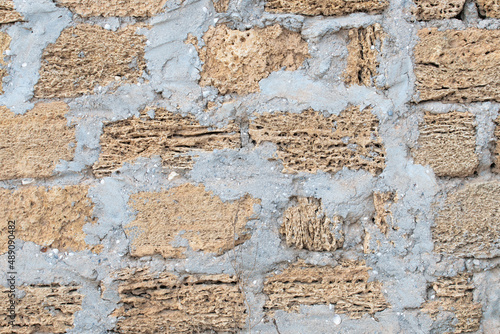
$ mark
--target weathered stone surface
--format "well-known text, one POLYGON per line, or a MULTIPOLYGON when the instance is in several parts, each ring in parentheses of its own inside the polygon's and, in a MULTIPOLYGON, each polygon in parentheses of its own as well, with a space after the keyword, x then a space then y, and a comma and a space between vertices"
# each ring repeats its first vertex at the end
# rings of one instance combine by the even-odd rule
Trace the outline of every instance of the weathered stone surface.
MULTIPOLYGON (((13 328, 8 324, 7 311, 6 307, 0 308, 0 334, 10 334, 14 333, 19 334, 43 334, 47 333, 56 334, 62 334, 73 328, 74 316, 76 312, 81 310, 83 297, 78 291, 81 287, 73 285, 62 286, 58 284, 53 284, 49 285, 33 285, 25 287, 17 287, 18 291, 25 293, 24 297, 16 299, 16 316, 13 328)), ((8 290, 3 290, 2 295, 7 296, 8 290)))
POLYGON ((366 108, 361 112, 358 107, 350 107, 337 116, 333 115, 326 117, 319 112, 312 110, 308 110, 299 114, 293 113, 263 113, 250 122, 249 135, 258 145, 264 142, 272 142, 278 146, 277 156, 283 163, 284 167, 283 172, 288 173, 306 172, 315 173, 319 170, 326 172, 335 173, 345 167, 356 170, 364 169, 374 174, 380 173, 385 166, 385 150, 381 139, 378 135, 378 119, 371 112, 371 108, 366 108))
POLYGON ((83 226, 88 223, 95 223, 96 219, 92 217, 93 209, 93 204, 90 199, 86 197, 88 190, 88 186, 76 185, 77 186, 56 187, 48 189, 41 187, 24 187, 14 191, 0 188, 0 213, 4 219, 1 223, 0 236, 0 254, 7 252, 7 240, 8 236, 7 225, 8 220, 15 220, 16 224, 15 238, 25 241, 30 241, 42 246, 64 250, 80 251, 94 248, 84 241, 86 235, 83 231, 83 226))
POLYGON ((115 330, 119 333, 127 334, 150 333, 239 333, 244 326, 247 316, 243 293, 239 287, 237 277, 223 274, 219 275, 191 275, 180 278, 170 272, 152 273, 144 268, 128 268, 116 273, 116 279, 119 283, 118 293, 121 299, 122 306, 112 314, 119 318, 115 330))
POLYGON ((35 98, 52 98, 57 97, 62 98, 75 97, 85 94, 91 94, 98 85, 105 86, 113 82, 117 86, 127 83, 136 83, 141 76, 146 66, 144 55, 144 50, 146 38, 135 33, 139 26, 130 26, 114 32, 95 25, 79 24, 79 25, 65 29, 55 43, 48 46, 43 53, 39 80, 35 87, 35 98))
POLYGON ((339 314, 346 314, 355 319, 360 318, 365 314, 373 314, 389 307, 381 291, 381 283, 374 281, 368 282, 369 277, 368 268, 363 261, 343 261, 335 267, 327 266, 314 266, 300 261, 285 269, 282 273, 269 277, 265 282, 263 291, 268 297, 264 307, 271 312, 279 309, 287 311, 299 311, 300 305, 334 304, 335 312, 339 314))
POLYGON ((230 0, 212 0, 213 2, 214 7, 216 11, 216 12, 220 13, 227 12, 230 0))
POLYGON ((374 224, 379 228, 382 233, 387 234, 390 226, 394 227, 392 223, 392 216, 391 207, 397 200, 397 195, 393 192, 373 192, 373 198, 375 211, 374 224))
POLYGON ((436 218, 433 230, 434 252, 447 253, 459 257, 491 258, 500 255, 500 182, 492 181, 490 182, 470 183, 456 191, 449 194, 443 207, 436 218))
POLYGON ((239 127, 233 122, 222 128, 212 128, 200 125, 193 115, 182 116, 163 109, 154 109, 154 119, 147 114, 151 109, 146 109, 141 112, 140 116, 105 124, 101 138, 101 153, 99 159, 93 166, 94 174, 99 177, 108 176, 114 171, 122 167, 125 162, 131 162, 140 157, 150 157, 158 154, 162 159, 165 168, 191 168, 193 164, 193 156, 189 153, 205 151, 212 151, 216 149, 237 149, 241 147, 241 141, 239 127))
POLYGON ((469 274, 462 273, 452 277, 441 277, 431 285, 435 296, 435 300, 429 301, 424 304, 421 309, 424 312, 430 314, 435 321, 437 316, 444 311, 454 313, 455 317, 458 322, 454 323, 455 329, 454 333, 464 333, 475 332, 479 330, 482 316, 481 304, 473 302, 473 292, 474 288, 470 281, 472 276, 469 274))
POLYGON ((39 103, 34 108, 23 115, 16 115, 4 107, 0 107, 0 159, 2 163, 0 170, 0 180, 23 178, 43 178, 53 176, 56 165, 62 160, 72 160, 74 155, 75 129, 67 124, 67 119, 63 116, 70 110, 64 102, 54 102, 52 103, 39 103))
POLYGON ((291 13, 312 16, 318 15, 331 16, 339 16, 346 15, 357 12, 366 12, 372 14, 377 14, 382 12, 389 4, 389 0, 360 0, 356 1, 340 0, 325 0, 321 1, 309 0, 267 0, 265 7, 267 11, 275 13, 291 13))
POLYGON ((450 30, 440 31, 436 28, 426 28, 418 32, 419 41, 414 50, 415 64, 414 70, 416 77, 416 85, 420 101, 437 100, 462 103, 482 101, 500 101, 500 79, 497 71, 500 64, 500 30, 488 30, 472 28, 464 30, 450 30))
POLYGON ((137 213, 136 219, 126 227, 126 233, 132 238, 131 251, 131 256, 142 256, 160 254, 166 258, 182 258, 186 247, 174 246, 176 238, 186 239, 193 250, 211 253, 221 254, 249 239, 250 235, 245 225, 254 215, 253 205, 260 202, 248 196, 231 203, 223 203, 220 198, 205 190, 203 186, 195 186, 191 184, 186 184, 166 191, 158 192, 141 192, 131 196, 130 204, 137 213))
POLYGON ((4 54, 9 48, 11 40, 10 36, 6 33, 0 32, 0 95, 4 93, 3 88, 3 78, 8 75, 7 74, 6 66, 7 64, 4 59, 4 54))
POLYGON ((12 0, 0 0, 0 24, 13 23, 18 22, 23 20, 23 19, 22 15, 17 12, 14 7, 14 4, 12 0))
POLYGON ((56 0, 56 3, 62 6, 67 7, 72 11, 84 17, 98 16, 109 17, 117 16, 118 17, 125 17, 129 16, 138 17, 150 17, 161 12, 167 0, 88 0, 56 0))
POLYGON ((486 17, 491 18, 500 18, 500 6, 497 0, 476 0, 477 6, 480 14, 486 17))
POLYGON ((341 217, 333 217, 331 220, 325 213, 321 200, 310 197, 300 197, 296 199, 297 203, 286 210, 283 215, 283 222, 280 231, 285 237, 286 244, 291 247, 316 251, 332 251, 342 247, 344 239, 344 234, 342 228, 343 223, 341 217))
POLYGON ((498 116, 498 117, 495 121, 496 126, 494 131, 494 135, 496 139, 495 151, 494 154, 495 164, 494 171, 498 173, 500 173, 500 116, 498 116))
POLYGON ((259 81, 269 76, 271 72, 279 70, 284 67, 288 70, 297 70, 309 55, 307 43, 302 39, 299 33, 287 30, 278 25, 271 26, 264 28, 256 28, 245 31, 233 30, 224 25, 219 25, 215 27, 210 27, 203 37, 205 44, 204 48, 198 49, 200 58, 203 63, 200 82, 200 86, 215 86, 221 94, 231 93, 246 94, 259 91, 259 81))
POLYGON ((374 78, 377 74, 377 69, 379 64, 377 57, 380 51, 384 35, 381 27, 378 23, 364 28, 354 28, 349 30, 349 37, 347 67, 344 74, 346 86, 354 85, 375 86, 374 78))
POLYGON ((475 118, 473 114, 466 112, 451 112, 444 114, 436 114, 426 113, 424 116, 424 121, 420 124, 419 129, 420 134, 418 142, 419 147, 413 151, 413 155, 415 163, 423 165, 430 165, 437 176, 462 177, 473 175, 476 171, 479 164, 479 160, 476 151, 476 133, 475 118))
POLYGON ((417 19, 422 21, 426 21, 434 19, 449 19, 457 17, 462 11, 466 0, 413 0, 416 6, 413 10, 413 14, 415 15, 417 19))

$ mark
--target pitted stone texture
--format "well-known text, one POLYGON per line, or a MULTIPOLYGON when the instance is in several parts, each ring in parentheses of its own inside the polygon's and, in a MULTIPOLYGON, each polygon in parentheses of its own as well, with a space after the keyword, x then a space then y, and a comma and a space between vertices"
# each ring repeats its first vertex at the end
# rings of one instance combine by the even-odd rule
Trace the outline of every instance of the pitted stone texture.
POLYGON ((259 91, 259 81, 269 76, 271 72, 279 70, 284 67, 288 70, 295 70, 299 68, 305 59, 310 57, 307 44, 301 37, 299 33, 287 30, 278 25, 271 26, 264 28, 254 28, 246 31, 232 30, 223 24, 215 27, 210 27, 203 37, 206 46, 198 50, 200 59, 203 63, 200 82, 200 86, 215 86, 221 94, 233 93, 246 94, 259 91))
POLYGON ((23 19, 22 15, 15 11, 14 4, 12 0, 0 0, 0 24, 12 23, 22 21, 23 19))
POLYGON ((94 174, 98 177, 109 176, 114 171, 122 167, 125 162, 131 162, 140 157, 150 157, 158 154, 162 159, 164 168, 192 168, 193 162, 193 153, 218 149, 239 149, 241 145, 240 129, 232 120, 228 125, 222 128, 212 128, 200 125, 193 115, 182 116, 163 109, 154 109, 154 119, 147 114, 153 109, 145 109, 140 114, 139 118, 135 117, 105 124, 101 138, 101 153, 99 159, 93 166, 94 174))
POLYGON ((494 181, 479 183, 471 183, 456 191, 449 194, 443 207, 436 218, 433 230, 433 237, 435 247, 434 251, 440 253, 447 253, 459 257, 493 258, 500 255, 500 182, 494 181))
POLYGON ((341 217, 328 218, 324 211, 321 200, 310 197, 300 197, 296 199, 296 205, 290 207, 283 213, 283 222, 280 231, 285 237, 286 243, 289 247, 294 247, 300 249, 305 249, 313 251, 332 251, 342 247, 344 239, 343 224, 341 217))
POLYGON ((436 28, 426 28, 418 32, 419 42, 414 49, 416 85, 420 101, 437 100, 445 102, 456 102, 460 103, 486 101, 500 101, 500 79, 498 75, 498 68, 500 64, 500 30, 487 30, 472 28, 465 30, 452 30, 440 31, 436 28))
POLYGON ((374 224, 379 228, 382 233, 387 234, 390 226, 394 228, 392 225, 392 216, 391 207, 397 200, 397 195, 393 192, 373 192, 373 198, 375 211, 374 224))
POLYGON ((95 25, 79 24, 79 25, 65 29, 55 43, 48 46, 43 52, 39 80, 35 87, 35 98, 52 98, 56 97, 63 98, 75 97, 85 94, 92 94, 96 86, 105 86, 111 83, 116 87, 124 84, 137 83, 145 68, 144 50, 146 38, 135 33, 140 25, 130 26, 114 32, 95 25))
POLYGON ((3 88, 3 78, 8 75, 7 74, 6 66, 7 64, 4 59, 4 55, 5 53, 9 48, 11 40, 10 36, 6 33, 0 32, 0 95, 4 93, 3 88))
POLYGON ((56 3, 67 8, 83 17, 99 16, 108 17, 125 17, 129 16, 136 17, 151 17, 161 12, 167 0, 56 0, 56 3))
POLYGON ((112 314, 118 318, 115 332, 126 334, 157 333, 239 333, 245 325, 247 314, 242 291, 240 290, 237 277, 223 274, 219 275, 192 275, 180 277, 168 272, 152 273, 144 268, 126 268, 116 274, 116 279, 119 283, 118 291, 123 305, 112 314))
POLYGON ((498 173, 500 173, 500 116, 498 116, 498 117, 495 121, 496 126, 495 127, 494 134, 496 141, 494 156, 495 160, 494 171, 498 173))
POLYGON ((480 14, 483 16, 490 18, 500 18, 500 4, 495 0, 476 0, 477 6, 480 14))
POLYGON ((300 261, 292 265, 279 274, 269 277, 265 282, 263 291, 268 297, 264 307, 269 311, 281 310, 298 312, 301 305, 334 304, 335 312, 341 314, 346 314, 350 317, 356 319, 360 318, 365 314, 374 314, 389 307, 381 291, 381 283, 374 281, 368 282, 369 276, 368 272, 370 268, 365 265, 364 261, 351 261, 345 260, 335 267, 329 266, 314 266, 300 261))
POLYGON ((462 11, 466 0, 413 0, 416 6, 417 7, 413 9, 413 13, 417 19, 422 21, 426 21, 434 19, 449 19, 457 17, 462 11))
POLYGON ((379 54, 384 36, 382 28, 378 23, 364 28, 354 28, 349 31, 349 43, 347 47, 348 51, 347 66, 344 76, 346 85, 355 85, 374 86, 374 78, 377 74, 377 70, 379 63, 377 60, 378 53, 379 54))
MULTIPOLYGON (((62 334, 73 328, 74 317, 75 313, 81 310, 83 297, 78 291, 81 287, 73 285, 62 286, 58 284, 53 284, 49 285, 35 285, 24 287, 16 287, 17 291, 22 291, 25 293, 24 297, 16 299, 16 316, 13 328, 8 324, 7 311, 7 306, 0 308, 0 334, 9 334, 13 333, 20 334, 62 334)), ((7 296, 9 290, 3 289, 2 295, 7 296)))
POLYGON ((132 239, 131 250, 131 256, 143 256, 159 254, 166 258, 181 258, 186 248, 175 244, 176 240, 181 238, 187 240, 191 249, 208 253, 215 253, 219 255, 249 239, 250 235, 246 227, 247 222, 254 217, 253 205, 260 203, 248 195, 241 199, 230 203, 225 203, 211 192, 207 192, 203 186, 195 186, 191 184, 186 184, 166 191, 158 192, 142 192, 132 195, 130 199, 130 206, 137 211, 137 218, 125 228, 127 235, 132 239))
POLYGON ((370 107, 360 111, 358 107, 349 107, 338 116, 334 115, 325 117, 322 113, 312 110, 308 110, 299 114, 293 113, 263 113, 250 122, 249 135, 258 145, 264 142, 272 142, 278 146, 277 157, 283 161, 283 173, 293 173, 302 172, 315 173, 320 170, 326 172, 335 173, 345 167, 356 170, 363 169, 368 171, 375 175, 381 172, 385 166, 385 150, 381 139, 378 134, 378 119, 371 112, 370 107))
POLYGON ((216 12, 220 13, 227 12, 229 6, 230 0, 213 0, 213 4, 216 11, 216 12))
POLYGON ((56 165, 62 160, 69 161, 73 159, 75 150, 74 144, 75 140, 75 130, 73 126, 68 126, 64 115, 70 110, 64 102, 54 102, 52 103, 39 103, 30 111, 23 115, 16 115, 4 107, 0 107, 0 159, 2 163, 0 170, 0 180, 4 180, 20 178, 43 178, 53 176, 56 165))
POLYGON ((43 187, 23 187, 15 191, 0 189, 0 212, 4 218, 0 232, 0 254, 7 252, 7 219, 16 221, 16 227, 15 238, 25 241, 30 241, 42 246, 64 250, 80 251, 94 248, 84 241, 86 235, 82 229, 85 224, 97 222, 92 216, 94 205, 87 196, 88 186, 76 185, 75 186, 57 187, 47 189, 43 187))
POLYGON ((424 121, 420 124, 419 129, 420 134, 418 142, 419 147, 413 151, 413 155, 415 163, 423 165, 430 165, 437 176, 462 177, 473 175, 476 171, 479 164, 479 160, 476 151, 476 128, 474 115, 468 112, 450 112, 445 114, 436 114, 426 113, 424 116, 424 121))
POLYGON ((426 302, 422 307, 422 311, 429 314, 435 321, 441 312, 452 312, 455 316, 458 322, 454 324, 455 328, 454 333, 464 333, 475 332, 479 330, 482 316, 481 304, 473 302, 473 292, 474 288, 470 281, 473 275, 462 273, 452 277, 441 277, 431 285, 435 296, 435 300, 426 302))
POLYGON ((358 12, 364 12, 372 14, 380 14, 389 4, 389 0, 359 0, 355 1, 341 0, 324 0, 320 1, 310 0, 267 0, 265 7, 267 12, 280 13, 290 13, 311 16, 321 15, 328 16, 340 16, 358 12))

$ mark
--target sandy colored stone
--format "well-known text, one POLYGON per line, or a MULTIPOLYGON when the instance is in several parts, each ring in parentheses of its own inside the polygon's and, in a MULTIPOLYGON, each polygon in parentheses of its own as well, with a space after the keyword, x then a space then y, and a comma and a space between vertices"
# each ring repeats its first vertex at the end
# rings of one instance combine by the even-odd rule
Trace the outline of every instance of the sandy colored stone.
POLYGON ((115 87, 127 83, 137 83, 146 67, 144 56, 144 50, 146 38, 134 32, 141 26, 135 25, 114 32, 96 25, 81 24, 65 29, 55 43, 46 47, 43 53, 40 71, 40 78, 35 87, 35 98, 52 98, 57 97, 62 98, 75 97, 85 94, 92 94, 94 89, 98 86, 105 86, 113 82, 115 87))
POLYGON ((489 18, 500 18, 500 3, 496 0, 475 0, 478 8, 479 13, 483 16, 489 18))
POLYGON ((296 199, 296 205, 290 207, 283 213, 283 222, 280 231, 285 237, 286 244, 290 247, 294 247, 300 249, 305 249, 313 251, 333 251, 342 247, 344 239, 344 234, 342 229, 343 223, 341 217, 336 216, 331 219, 325 214, 321 200, 310 197, 300 197, 296 199))
MULTIPOLYGON (((379 228, 382 233, 387 234, 389 228, 392 223, 392 217, 391 206, 397 201, 397 197, 396 193, 392 192, 374 192, 373 197, 375 212, 374 221, 375 225, 379 228)), ((368 240, 364 242, 369 243, 370 236, 368 234, 368 240)))
POLYGON ((112 314, 118 318, 115 332, 123 334, 159 333, 240 333, 245 324, 247 313, 244 301, 244 296, 239 287, 237 277, 223 274, 219 275, 192 275, 180 277, 168 272, 152 273, 144 268, 127 268, 115 274, 119 286, 118 290, 122 305, 112 314))
POLYGON ((381 291, 382 283, 375 281, 368 282, 369 276, 368 272, 370 268, 365 265, 364 261, 351 261, 345 260, 335 267, 329 266, 318 266, 305 264, 302 260, 291 265, 281 273, 267 278, 264 284, 263 292, 267 295, 268 299, 263 307, 269 311, 281 310, 298 312, 301 305, 307 305, 330 304, 334 305, 336 314, 346 314, 350 317, 356 319, 360 318, 365 314, 374 314, 390 307, 381 291))
POLYGON ((384 35, 382 28, 378 23, 364 28, 354 28, 349 30, 349 43, 347 47, 348 51, 347 63, 347 67, 344 73, 345 82, 347 86, 354 85, 375 86, 374 78, 377 74, 377 70, 379 63, 377 57, 380 51, 382 42, 384 35))
POLYGON ((227 12, 229 6, 230 0, 212 0, 213 2, 214 7, 216 11, 216 12, 220 13, 227 12))
POLYGON ((182 258, 186 247, 175 246, 175 240, 181 238, 186 239, 193 250, 208 253, 215 253, 219 255, 249 239, 250 235, 245 226, 248 221, 253 218, 254 213, 253 206, 261 202, 248 196, 236 201, 225 203, 211 192, 206 191, 203 186, 195 186, 191 184, 186 184, 166 191, 158 192, 140 192, 131 196, 129 204, 137 213, 136 219, 124 228, 127 234, 132 240, 131 245, 131 256, 139 256, 159 254, 166 258, 182 258))
POLYGON ((459 257, 493 258, 500 255, 500 182, 492 181, 491 182, 471 183, 449 194, 435 221, 435 225, 432 230, 434 245, 434 251, 440 253, 447 253, 459 257))
POLYGON ((454 333, 464 333, 475 332, 479 330, 482 316, 481 304, 473 302, 473 292, 474 288, 471 282, 472 275, 463 273, 453 277, 441 277, 431 285, 435 295, 435 300, 429 301, 423 304, 421 310, 430 315, 435 321, 439 313, 445 311, 454 313, 458 323, 455 324, 455 329, 454 333))
POLYGON ((443 114, 432 114, 428 112, 424 115, 424 120, 419 126, 419 130, 420 134, 418 142, 418 148, 413 150, 414 163, 424 165, 430 165, 437 176, 462 177, 473 175, 476 171, 479 165, 479 161, 476 151, 476 128, 474 115, 468 112, 458 112, 454 111, 443 114))
POLYGON ((495 125, 496 124, 494 132, 494 136, 496 140, 494 155, 495 163, 494 168, 493 170, 498 173, 500 173, 500 117, 499 115, 495 121, 495 125))
POLYGON ((83 226, 88 223, 95 223, 97 219, 92 217, 94 205, 87 196, 89 186, 75 185, 73 186, 47 188, 43 187, 23 187, 17 190, 0 189, 0 212, 5 219, 1 222, 0 237, 0 254, 7 252, 7 220, 16 220, 16 239, 33 242, 39 245, 58 249, 63 251, 67 250, 78 251, 94 248, 84 241, 86 235, 83 231, 83 226))
POLYGON ((416 88, 419 93, 419 101, 438 100, 445 102, 454 102, 463 103, 485 101, 500 101, 500 78, 497 73, 500 65, 500 30, 488 30, 472 28, 464 30, 450 30, 440 31, 436 28, 425 28, 418 31, 419 41, 414 50, 415 65, 414 70, 416 77, 416 88))
MULTIPOLYGON (((3 306, 0 309, 0 334, 61 334, 65 333, 73 327, 75 313, 82 309, 82 305, 83 295, 78 292, 81 286, 73 285, 62 286, 58 284, 51 284, 49 285, 36 285, 16 287, 18 297, 21 290, 26 294, 21 298, 16 298, 16 311, 15 326, 11 327, 8 323, 7 314, 7 308, 3 306)), ((7 296, 8 290, 3 288, 1 292, 5 299, 5 306, 8 301, 7 296)))
POLYGON ((0 180, 24 178, 43 178, 52 176, 57 165, 62 160, 70 161, 74 158, 75 128, 69 125, 64 115, 69 111, 69 107, 63 102, 54 102, 52 103, 38 103, 34 108, 23 115, 16 115, 4 107, 0 107, 0 161, 2 161, 2 168, 0 168, 0 180))
POLYGON ((265 7, 266 11, 276 13, 289 13, 313 16, 319 15, 330 16, 340 16, 358 12, 364 12, 372 14, 380 14, 389 4, 389 0, 359 0, 355 1, 343 0, 324 0, 320 1, 312 0, 267 0, 265 7))
POLYGON ((72 11, 84 17, 98 16, 109 17, 125 17, 129 16, 136 17, 150 17, 162 12, 163 8, 167 1, 168 0, 55 0, 57 4, 68 8, 72 11))
POLYGON ((264 142, 272 142, 278 146, 277 157, 284 163, 283 173, 289 173, 306 172, 315 173, 319 170, 326 172, 335 173, 345 167, 356 170, 364 169, 375 175, 381 172, 385 166, 385 150, 381 139, 378 134, 378 120, 368 107, 360 112, 359 107, 350 107, 338 115, 324 116, 319 112, 312 110, 307 110, 299 114, 286 112, 256 115, 256 119, 251 120, 249 130, 250 137, 258 145, 264 142))
POLYGON ((22 15, 17 12, 14 7, 14 2, 11 0, 0 0, 0 24, 12 23, 22 21, 23 19, 22 15))
POLYGON ((7 64, 4 59, 4 55, 5 53, 9 48, 11 40, 10 36, 6 33, 0 32, 0 95, 4 93, 3 88, 3 78, 8 75, 6 68, 5 68, 7 64))
POLYGON ((449 19, 458 17, 462 11, 466 0, 413 0, 416 6, 413 9, 413 14, 416 16, 417 20, 426 21, 436 19, 449 19))
POLYGON ((271 72, 280 70, 284 67, 288 70, 295 70, 299 68, 305 59, 310 57, 307 44, 301 37, 299 33, 287 30, 278 25, 271 26, 264 28, 254 28, 246 31, 232 30, 224 25, 211 26, 203 37, 206 46, 198 50, 200 59, 203 63, 200 82, 200 86, 215 86, 221 94, 231 93, 246 94, 259 91, 259 81, 269 76, 271 72))
POLYGON ((94 174, 98 177, 108 176, 114 171, 122 167, 125 162, 131 162, 140 157, 151 157, 158 154, 162 159, 165 168, 191 168, 193 164, 193 153, 197 152, 210 151, 217 149, 237 149, 241 148, 240 127, 233 122, 222 128, 212 128, 200 125, 193 115, 182 116, 163 109, 154 109, 154 119, 147 114, 152 109, 145 109, 140 114, 139 118, 135 117, 105 124, 101 138, 101 153, 99 159, 93 166, 94 174))

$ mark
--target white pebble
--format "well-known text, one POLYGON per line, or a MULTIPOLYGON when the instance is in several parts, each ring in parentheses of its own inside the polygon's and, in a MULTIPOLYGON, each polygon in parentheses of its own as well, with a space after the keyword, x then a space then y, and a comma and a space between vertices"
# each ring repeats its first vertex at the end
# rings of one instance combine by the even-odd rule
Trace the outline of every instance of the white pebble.
POLYGON ((341 317, 337 314, 333 317, 333 321, 335 325, 340 325, 342 321, 341 317))
POLYGON ((110 28, 112 27, 108 24, 105 24, 104 28, 108 30, 112 29, 110 28))
POLYGON ((26 67, 27 65, 27 63, 22 63, 22 67, 26 67))

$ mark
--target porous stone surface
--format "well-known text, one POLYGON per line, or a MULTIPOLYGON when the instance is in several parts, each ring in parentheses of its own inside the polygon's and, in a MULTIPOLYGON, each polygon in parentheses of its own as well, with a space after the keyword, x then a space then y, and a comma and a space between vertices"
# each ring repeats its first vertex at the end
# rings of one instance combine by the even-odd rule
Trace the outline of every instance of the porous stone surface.
POLYGON ((483 101, 500 101, 499 87, 500 83, 496 74, 497 69, 500 63, 500 52, 498 46, 500 42, 500 31, 472 28, 464 30, 448 30, 440 31, 436 28, 425 28, 418 32, 419 41, 414 50, 416 83, 420 101, 439 100, 446 102, 457 102, 461 103, 483 101))
POLYGON ((0 108, 0 157, 2 164, 0 171, 0 180, 23 178, 46 178, 52 176, 58 163, 62 160, 71 160, 74 155, 75 130, 73 126, 69 126, 65 115, 69 110, 68 105, 63 102, 53 102, 51 103, 39 103, 34 108, 23 115, 16 115, 5 108, 0 108))
MULTIPOLYGON (((34 285, 17 288, 25 295, 21 298, 17 298, 16 305, 17 320, 14 328, 8 325, 6 307, 0 308, 0 333, 5 334, 17 333, 21 334, 44 333, 63 334, 74 327, 74 321, 75 313, 82 309, 82 303, 84 296, 78 291, 81 286, 75 285, 69 285, 52 284, 48 285, 34 285)), ((6 295, 10 290, 6 290, 1 292, 6 295)))
POLYGON ((56 0, 56 3, 60 5, 68 8, 72 11, 84 17, 100 16, 107 17, 125 17, 129 16, 138 17, 151 17, 161 12, 165 4, 168 0, 109 0, 105 1, 99 0, 56 0))
POLYGON ((220 13, 227 12, 230 1, 231 0, 213 0, 213 4, 216 11, 216 12, 220 13))
POLYGON ((146 66, 144 56, 145 38, 135 33, 139 26, 129 26, 118 31, 110 31, 96 25, 80 24, 64 30, 55 43, 49 45, 43 52, 39 80, 35 87, 35 97, 42 98, 60 98, 75 97, 84 94, 92 94, 98 85, 103 86, 113 83, 118 86, 128 83, 137 83, 146 66))
POLYGON ((500 18, 500 10, 499 6, 497 2, 493 0, 476 0, 479 12, 482 15, 489 18, 500 18))
POLYGON ((244 298, 238 284, 238 277, 225 274, 213 275, 188 275, 181 277, 169 272, 152 273, 146 268, 128 268, 113 274, 119 284, 118 291, 122 306, 112 314, 119 319, 116 328, 117 333, 146 333, 169 332, 181 333, 212 332, 237 333, 244 327, 247 314, 244 302, 244 298))
POLYGON ((430 165, 437 176, 462 177, 470 176, 477 170, 479 163, 478 155, 476 153, 476 137, 475 118, 471 113, 457 112, 451 112, 444 114, 436 114, 426 113, 423 121, 418 128, 420 133, 418 143, 419 147, 412 153, 416 164, 430 165))
POLYGON ((375 211, 375 215, 373 219, 375 225, 379 228, 381 233, 388 234, 389 227, 396 228, 393 220, 393 215, 391 209, 392 205, 397 202, 397 194, 390 192, 373 192, 373 199, 375 211))
POLYGON ((14 23, 20 21, 24 20, 23 19, 22 15, 15 10, 14 6, 14 2, 11 0, 0 0, 0 24, 14 23))
POLYGON ((7 71, 6 67, 7 63, 5 62, 4 57, 5 52, 9 49, 9 47, 11 40, 10 36, 6 33, 0 32, 0 95, 3 94, 3 78, 7 75, 7 71))
POLYGON ((495 126, 494 135, 496 139, 495 152, 494 150, 495 162, 495 166, 494 170, 498 173, 500 173, 500 115, 495 121, 495 126))
POLYGON ((388 5, 390 1, 384 0, 361 0, 357 1, 335 0, 316 1, 312 0, 266 0, 266 10, 275 13, 289 13, 313 16, 317 15, 332 16, 339 16, 359 12, 365 12, 373 14, 382 12, 388 5))
POLYGON ((380 173, 385 165, 385 152, 382 140, 378 135, 378 121, 369 108, 359 111, 360 107, 353 106, 343 111, 339 116, 325 116, 315 110, 308 110, 299 114, 291 113, 263 113, 250 122, 249 136, 258 145, 264 142, 272 142, 278 146, 277 157, 283 161, 283 172, 288 173, 306 172, 311 173, 322 171, 334 173, 345 167, 355 170, 364 169, 374 174, 380 173))
POLYGON ((222 254, 249 239, 249 231, 245 228, 248 220, 255 217, 253 206, 260 202, 248 196, 231 203, 225 203, 217 196, 205 190, 203 186, 198 186, 187 184, 166 191, 149 193, 141 192, 131 196, 130 204, 138 213, 136 219, 126 226, 126 232, 132 240, 131 249, 131 256, 141 256, 159 254, 166 258, 175 258, 182 257, 187 247, 193 250, 208 253, 222 254), (174 241, 178 238, 187 239, 188 245, 179 247, 174 245, 174 241))
POLYGON ((426 21, 436 19, 449 19, 458 17, 463 10, 465 2, 465 0, 414 0, 415 6, 413 9, 413 13, 418 20, 426 21))
POLYGON ((97 220, 92 216, 94 205, 91 200, 87 197, 88 187, 78 185, 76 186, 56 187, 47 189, 43 187, 26 187, 13 191, 2 189, 0 193, 0 210, 5 218, 0 234, 2 242, 0 246, 0 253, 6 253, 8 233, 7 226, 7 220, 12 220, 16 222, 16 238, 25 241, 29 241, 44 247, 53 248, 64 251, 68 250, 77 251, 94 248, 85 242, 85 235, 83 228, 85 224, 93 224, 97 220))
POLYGON ((485 258, 498 256, 500 252, 500 227, 498 223, 500 214, 500 183, 497 181, 487 182, 471 183, 449 194, 444 205, 437 216, 433 230, 433 237, 435 245, 435 252, 452 254, 462 257, 470 257, 485 258))
POLYGON ((259 81, 269 76, 271 72, 285 68, 290 71, 298 69, 309 55, 307 45, 298 33, 290 31, 279 25, 275 25, 264 28, 256 28, 243 31, 230 29, 225 24, 209 28, 203 37, 205 46, 199 50, 199 57, 203 63, 200 82, 200 86, 215 86, 221 94, 231 93, 246 94, 259 91, 259 81))

